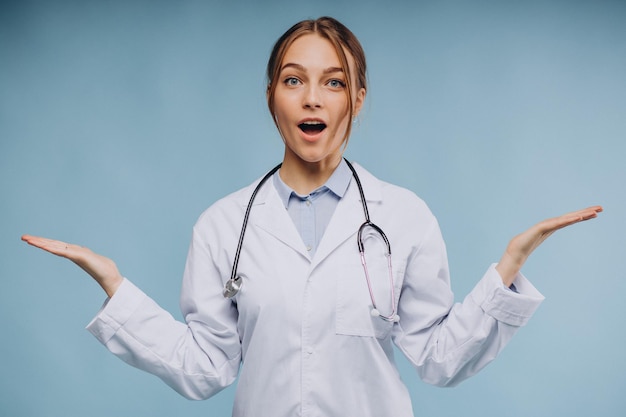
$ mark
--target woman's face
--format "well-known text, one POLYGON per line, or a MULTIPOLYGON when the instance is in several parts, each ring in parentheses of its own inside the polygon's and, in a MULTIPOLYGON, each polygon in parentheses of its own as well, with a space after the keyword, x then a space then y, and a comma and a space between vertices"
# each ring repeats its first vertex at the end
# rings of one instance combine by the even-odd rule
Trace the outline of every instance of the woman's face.
MULTIPOLYGON (((357 90, 354 80, 348 80, 342 69, 340 60, 332 44, 327 40, 315 34, 303 35, 292 43, 287 51, 281 64, 278 81, 275 89, 273 106, 277 124, 286 146, 284 164, 317 165, 322 168, 326 167, 335 168, 341 157, 341 149, 346 130, 353 116, 357 116, 365 97, 365 89, 357 90), (354 115, 349 115, 349 104, 347 94, 347 82, 351 82, 353 94, 354 115)), ((353 74, 354 61, 351 55, 347 54, 350 69, 353 74)))

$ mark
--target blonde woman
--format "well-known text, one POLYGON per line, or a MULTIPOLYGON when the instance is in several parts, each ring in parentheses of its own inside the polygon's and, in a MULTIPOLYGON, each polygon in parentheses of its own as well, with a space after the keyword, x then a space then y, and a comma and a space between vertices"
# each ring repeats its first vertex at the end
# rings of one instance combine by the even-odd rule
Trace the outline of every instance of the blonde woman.
POLYGON ((181 307, 186 322, 178 322, 121 274, 112 261, 80 246, 26 235, 25 242, 75 262, 99 283, 110 298, 87 328, 113 353, 132 365, 156 375, 189 399, 207 399, 239 378, 233 416, 413 416, 410 398, 393 360, 393 343, 408 358, 423 381, 449 387, 476 373, 497 356, 517 330, 524 325, 544 298, 519 271, 530 253, 555 230, 596 217, 602 208, 595 206, 541 222, 512 239, 499 262, 490 267, 462 303, 453 304, 445 246, 436 220, 423 201, 411 192, 382 181, 343 158, 353 119, 359 114, 367 94, 365 55, 356 37, 340 22, 327 17, 296 23, 276 42, 267 67, 267 104, 285 145, 281 165, 257 182, 218 201, 203 213, 195 225, 183 279, 181 307))

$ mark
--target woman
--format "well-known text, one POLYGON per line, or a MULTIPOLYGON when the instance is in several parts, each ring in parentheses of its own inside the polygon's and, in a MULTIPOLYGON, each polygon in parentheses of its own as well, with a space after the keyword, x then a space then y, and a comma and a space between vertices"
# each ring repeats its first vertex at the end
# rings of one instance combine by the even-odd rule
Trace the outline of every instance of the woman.
POLYGON ((426 383, 451 386, 479 371, 496 356, 520 326, 524 325, 544 297, 518 272, 531 252, 555 230, 597 216, 599 205, 544 221, 512 239, 498 264, 491 267, 464 301, 453 306, 445 248, 436 220, 422 200, 407 190, 382 182, 363 169, 342 159, 353 119, 359 114, 366 96, 365 57, 358 41, 344 25, 329 17, 297 23, 278 40, 268 62, 267 104, 286 147, 281 168, 260 181, 219 201, 202 214, 194 229, 183 281, 181 304, 186 323, 178 322, 120 274, 113 262, 80 246, 32 236, 22 237, 30 244, 74 261, 100 284, 110 299, 87 328, 110 350, 130 364, 155 374, 187 398, 207 398, 239 378, 233 414, 237 416, 349 415, 370 416, 412 416, 410 399, 394 365, 392 342, 408 357, 426 383), (393 250, 393 264, 388 256, 388 242, 393 250), (360 226, 368 217, 377 223, 360 226), (248 209, 249 223, 243 220, 248 209))

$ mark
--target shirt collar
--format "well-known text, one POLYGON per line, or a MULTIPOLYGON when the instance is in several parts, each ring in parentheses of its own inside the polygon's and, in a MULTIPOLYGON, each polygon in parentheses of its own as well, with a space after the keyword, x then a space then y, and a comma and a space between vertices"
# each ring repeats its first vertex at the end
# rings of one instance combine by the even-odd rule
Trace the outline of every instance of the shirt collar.
MULTIPOLYGON (((344 159, 342 158, 340 163, 328 179, 324 185, 311 192, 311 194, 322 190, 326 188, 336 195, 339 199, 345 195, 352 177, 352 174, 344 159)), ((284 207, 288 207, 288 203, 291 195, 296 194, 294 190, 289 187, 279 176, 280 169, 273 176, 273 183, 284 206, 284 207)))

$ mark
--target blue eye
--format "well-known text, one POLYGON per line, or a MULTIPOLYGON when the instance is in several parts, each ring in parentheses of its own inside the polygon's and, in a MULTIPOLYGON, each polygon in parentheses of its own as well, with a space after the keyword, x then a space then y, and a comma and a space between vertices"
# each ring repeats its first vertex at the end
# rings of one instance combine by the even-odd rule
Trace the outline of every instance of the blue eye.
POLYGON ((333 79, 328 81, 328 85, 333 88, 343 88, 346 86, 344 82, 338 79, 333 79))
POLYGON ((300 82, 297 78, 293 77, 289 77, 285 79, 284 82, 287 86, 296 86, 300 84, 300 82))

